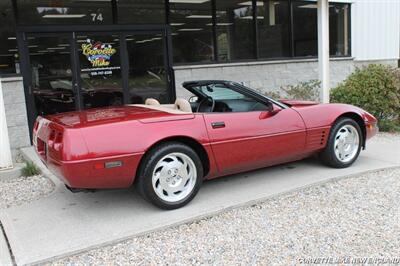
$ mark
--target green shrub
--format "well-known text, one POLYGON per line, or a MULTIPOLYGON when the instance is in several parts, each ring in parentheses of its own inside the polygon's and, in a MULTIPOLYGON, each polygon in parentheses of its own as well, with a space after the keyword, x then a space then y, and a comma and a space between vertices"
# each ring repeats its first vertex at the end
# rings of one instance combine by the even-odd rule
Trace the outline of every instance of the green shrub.
POLYGON ((265 95, 274 99, 304 100, 315 101, 319 102, 320 98, 320 84, 321 84, 319 80, 309 80, 311 81, 301 82, 296 85, 289 85, 280 87, 280 91, 269 91, 265 92, 265 95))
POLYGON ((380 131, 387 132, 400 132, 400 123, 398 121, 386 120, 380 120, 379 123, 379 127, 380 131))
POLYGON ((23 169, 22 170, 22 175, 26 177, 30 176, 39 175, 41 172, 39 168, 32 162, 26 162, 26 163, 23 169))
POLYGON ((400 111, 400 75, 399 71, 388 66, 374 64, 364 67, 358 68, 342 83, 337 87, 331 90, 330 98, 331 102, 344 103, 350 104, 361 107, 375 116, 379 121, 379 125, 382 131, 390 131, 398 129, 400 125, 399 117, 400 111))
POLYGON ((284 93, 284 98, 292 100, 300 100, 319 101, 320 99, 320 90, 321 82, 318 80, 309 80, 311 81, 301 82, 296 85, 290 85, 281 87, 281 89, 284 93))
POLYGON ((275 91, 267 91, 269 92, 265 92, 265 95, 273 99, 278 100, 283 97, 281 95, 279 92, 275 91))

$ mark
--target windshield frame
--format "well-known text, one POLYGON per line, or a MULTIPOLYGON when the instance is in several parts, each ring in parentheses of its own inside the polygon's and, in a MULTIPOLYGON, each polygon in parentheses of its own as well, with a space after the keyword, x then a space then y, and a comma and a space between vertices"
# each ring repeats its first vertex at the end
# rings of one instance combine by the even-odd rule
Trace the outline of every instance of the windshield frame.
POLYGON ((185 82, 181 85, 190 92, 201 99, 203 99, 210 96, 205 94, 195 87, 219 84, 226 86, 230 89, 236 92, 240 93, 244 95, 252 98, 258 101, 267 105, 272 103, 278 106, 283 109, 289 108, 288 106, 280 102, 258 92, 237 82, 220 80, 207 80, 201 81, 195 81, 185 82))

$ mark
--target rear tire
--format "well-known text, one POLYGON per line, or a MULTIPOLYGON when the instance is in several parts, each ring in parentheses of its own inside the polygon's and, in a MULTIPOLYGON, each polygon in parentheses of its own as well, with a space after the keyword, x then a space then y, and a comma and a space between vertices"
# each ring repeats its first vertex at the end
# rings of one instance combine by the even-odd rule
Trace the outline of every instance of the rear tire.
POLYGON ((201 186, 203 178, 203 167, 200 158, 192 148, 178 142, 169 142, 160 145, 153 149, 143 158, 143 162, 139 169, 138 173, 136 186, 139 193, 143 198, 160 208, 168 210, 179 208, 187 204, 195 197, 201 186))
POLYGON ((362 133, 360 127, 357 122, 352 119, 348 118, 341 118, 332 126, 327 144, 324 150, 320 153, 320 157, 323 163, 329 166, 336 168, 345 168, 351 166, 358 157, 361 149, 362 143, 362 133))

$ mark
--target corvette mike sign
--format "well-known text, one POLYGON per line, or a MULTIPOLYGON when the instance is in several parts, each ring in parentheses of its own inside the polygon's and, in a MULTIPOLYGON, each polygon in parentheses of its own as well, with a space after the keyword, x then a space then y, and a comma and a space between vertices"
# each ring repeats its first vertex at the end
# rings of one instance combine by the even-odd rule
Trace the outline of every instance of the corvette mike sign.
POLYGON ((99 41, 94 41, 88 38, 87 41, 81 45, 82 53, 87 59, 90 63, 92 67, 87 69, 82 69, 82 71, 89 71, 91 75, 108 75, 112 74, 112 70, 116 69, 120 69, 120 66, 111 66, 111 59, 114 54, 118 51, 114 48, 113 48, 111 44, 107 43, 103 43, 99 41))

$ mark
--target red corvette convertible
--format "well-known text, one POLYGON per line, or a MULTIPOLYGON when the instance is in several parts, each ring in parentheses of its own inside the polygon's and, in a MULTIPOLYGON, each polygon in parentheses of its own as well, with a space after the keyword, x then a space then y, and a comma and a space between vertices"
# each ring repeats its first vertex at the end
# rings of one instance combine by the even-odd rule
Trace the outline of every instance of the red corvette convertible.
POLYGON ((250 170, 302 159, 318 153, 323 163, 332 167, 341 168, 350 166, 357 158, 361 149, 366 147, 366 141, 378 132, 377 121, 371 114, 359 108, 343 104, 319 104, 312 102, 283 100, 276 101, 234 82, 224 81, 193 81, 182 84, 191 96, 189 100, 177 99, 175 104, 161 105, 154 99, 147 99, 145 104, 128 105, 52 115, 45 117, 38 117, 33 132, 33 141, 37 152, 43 161, 71 190, 86 189, 124 188, 135 185, 142 196, 160 208, 169 209, 178 208, 188 203, 195 196, 204 180, 250 170))

